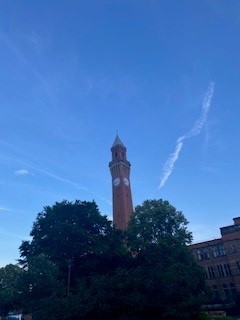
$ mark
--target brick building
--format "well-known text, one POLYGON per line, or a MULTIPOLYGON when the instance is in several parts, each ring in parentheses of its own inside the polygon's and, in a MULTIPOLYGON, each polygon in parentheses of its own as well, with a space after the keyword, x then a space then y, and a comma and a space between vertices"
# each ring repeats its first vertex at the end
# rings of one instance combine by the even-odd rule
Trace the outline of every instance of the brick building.
POLYGON ((235 301, 238 293, 240 295, 240 217, 233 218, 234 224, 232 225, 220 228, 221 238, 193 244, 189 246, 199 264, 205 268, 206 272, 206 278, 208 285, 213 289, 213 303, 230 303, 235 301))

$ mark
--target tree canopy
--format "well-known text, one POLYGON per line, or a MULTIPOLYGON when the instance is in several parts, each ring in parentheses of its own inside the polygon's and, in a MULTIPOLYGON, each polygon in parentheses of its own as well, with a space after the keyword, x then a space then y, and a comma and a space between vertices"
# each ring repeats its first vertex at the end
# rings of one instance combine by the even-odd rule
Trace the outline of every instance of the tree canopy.
POLYGON ((181 211, 177 211, 168 201, 161 200, 145 200, 142 205, 137 205, 128 225, 127 234, 128 240, 128 244, 133 251, 145 250, 149 248, 149 246, 158 246, 162 244, 173 244, 173 242, 178 242, 180 246, 182 244, 190 243, 192 239, 192 235, 187 229, 188 222, 181 211))
POLYGON ((24 266, 29 258, 43 253, 48 259, 59 266, 62 271, 66 273, 69 259, 72 259, 74 263, 74 272, 78 275, 89 274, 91 271, 96 272, 109 267, 109 262, 114 263, 118 255, 122 254, 121 239, 121 234, 113 228, 111 223, 106 216, 101 215, 95 202, 81 201, 77 200, 74 202, 63 201, 52 206, 46 206, 43 211, 39 213, 31 231, 32 241, 24 241, 20 247, 21 262, 24 266))
POLYGON ((20 277, 22 273, 22 269, 16 265, 10 264, 9 264, 4 267, 0 268, 0 304, 1 314, 4 315, 12 308, 13 309, 17 308, 20 304, 19 301, 19 297, 18 282, 20 277))
POLYGON ((50 259, 59 263, 69 258, 70 258, 91 253, 98 253, 104 250, 105 238, 111 231, 111 223, 103 216, 100 213, 95 202, 86 202, 76 201, 73 203, 66 201, 54 204, 53 206, 46 206, 43 211, 39 213, 31 231, 32 240, 23 242, 22 246, 20 248, 21 255, 24 259, 32 255, 43 253, 50 259))
POLYGON ((72 202, 64 201, 44 208, 37 216, 31 232, 32 240, 23 242, 20 248, 22 269, 16 285, 20 293, 19 302, 27 310, 32 312, 36 320, 46 319, 53 320, 61 318, 70 320, 79 319, 164 319, 168 320, 196 318, 201 306, 203 293, 205 289, 204 274, 193 258, 191 253, 186 244, 191 241, 191 234, 187 229, 187 221, 181 211, 177 211, 169 202, 161 200, 147 200, 141 206, 137 206, 125 231, 116 230, 106 216, 101 215, 95 202, 78 201, 72 202), (68 265, 69 258, 74 264, 68 265), (70 283, 70 291, 65 290, 70 283))
POLYGON ((201 267, 198 266, 187 246, 192 241, 192 235, 187 229, 188 222, 181 211, 177 211, 168 201, 161 200, 145 200, 143 204, 136 207, 125 233, 127 246, 131 251, 134 258, 134 263, 137 277, 135 281, 140 284, 141 291, 144 295, 141 305, 144 308, 143 313, 148 313, 150 309, 162 319, 181 319, 187 313, 193 317, 194 309, 197 313, 202 302, 202 294, 205 290, 205 275, 201 267), (151 301, 149 304, 145 305, 144 301, 151 301))

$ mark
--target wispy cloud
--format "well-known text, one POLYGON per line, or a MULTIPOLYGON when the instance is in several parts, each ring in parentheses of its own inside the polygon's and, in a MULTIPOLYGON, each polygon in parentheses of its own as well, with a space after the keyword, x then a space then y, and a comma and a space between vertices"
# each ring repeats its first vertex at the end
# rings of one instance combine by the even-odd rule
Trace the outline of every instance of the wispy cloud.
MULTIPOLYGON (((34 76, 37 80, 43 91, 53 104, 55 105, 55 97, 53 93, 53 90, 52 83, 47 80, 42 74, 36 66, 36 65, 30 62, 31 61, 26 55, 23 50, 20 50, 19 48, 9 36, 0 29, 0 41, 4 43, 10 51, 22 65, 26 67, 34 76)), ((39 46, 39 37, 37 40, 37 35, 35 34, 33 35, 32 36, 32 42, 35 42, 35 48, 38 43, 39 46)))
POLYGON ((1 207, 0 205, 0 211, 11 211, 11 209, 5 207, 1 207))
POLYGON ((33 73, 37 78, 40 81, 44 83, 45 83, 44 79, 38 71, 29 61, 24 55, 18 48, 2 30, 0 30, 0 40, 2 40, 7 46, 15 56, 20 62, 28 67, 33 73))
POLYGON ((22 38, 27 41, 27 42, 31 44, 31 45, 37 53, 41 53, 43 49, 43 44, 39 36, 35 31, 31 31, 30 33, 22 34, 22 38))
POLYGON ((82 186, 77 183, 65 178, 61 177, 43 169, 36 167, 28 163, 22 162, 21 163, 38 172, 50 177, 54 179, 70 185, 74 187, 79 190, 83 190, 88 191, 88 189, 86 187, 82 186))
POLYGON ((40 169, 38 168, 34 168, 35 170, 44 174, 59 181, 66 183, 74 187, 79 190, 83 190, 87 191, 88 189, 86 187, 82 186, 77 183, 61 177, 45 170, 40 169))
POLYGON ((28 170, 24 169, 21 169, 17 170, 13 173, 18 176, 22 176, 29 175, 30 174, 28 170))
POLYGON ((194 124, 192 128, 186 133, 178 138, 176 142, 175 150, 174 151, 169 157, 164 166, 163 173, 158 189, 162 188, 166 183, 169 177, 172 173, 174 169, 174 165, 178 158, 181 150, 183 146, 184 140, 187 139, 191 138, 200 134, 202 128, 206 122, 209 109, 211 105, 211 102, 214 91, 214 84, 215 83, 211 82, 205 95, 202 104, 202 110, 201 114, 199 118, 194 124))
MULTIPOLYGON (((10 157, 6 157, 6 158, 9 162, 11 160, 18 163, 25 167, 32 169, 31 171, 35 171, 41 173, 54 179, 62 182, 72 186, 79 190, 89 191, 87 187, 81 185, 76 182, 70 180, 43 169, 29 163, 20 159, 10 157)), ((35 174, 26 169, 21 169, 14 172, 17 175, 26 175, 28 174, 33 176, 35 174)), ((1 180, 0 179, 0 184, 5 184, 5 181, 1 180)), ((15 147, 13 146, 11 145, 11 147, 15 147)), ((1 144, 1 139, 0 142, 1 144)), ((1 154, 0 156, 1 158, 1 154)))
POLYGON ((31 237, 29 236, 25 236, 10 232, 8 232, 5 230, 1 228, 0 229, 0 235, 2 235, 6 237, 9 237, 22 240, 31 240, 31 237))

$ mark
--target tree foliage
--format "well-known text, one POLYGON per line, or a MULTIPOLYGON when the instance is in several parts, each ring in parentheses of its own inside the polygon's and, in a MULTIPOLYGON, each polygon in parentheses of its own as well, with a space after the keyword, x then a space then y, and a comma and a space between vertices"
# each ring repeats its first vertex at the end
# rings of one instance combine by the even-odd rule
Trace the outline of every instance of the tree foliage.
POLYGON ((32 312, 36 320, 46 319, 53 320, 61 318, 70 320, 81 319, 164 319, 168 320, 197 318, 202 300, 202 294, 205 289, 204 274, 193 258, 191 253, 186 244, 191 241, 191 234, 187 229, 187 221, 182 213, 174 208, 169 202, 161 200, 146 200, 142 206, 137 206, 127 228, 124 232, 115 229, 105 216, 101 215, 95 203, 78 201, 72 202, 65 201, 46 207, 38 215, 31 232, 32 240, 23 242, 20 248, 22 269, 17 285, 21 288, 21 302, 24 307, 32 312), (69 270, 67 262, 70 258, 74 260, 74 264, 69 270), (67 284, 70 278, 70 294, 66 295, 67 284))
POLYGON ((113 229, 111 223, 106 217, 101 215, 95 202, 77 201, 73 202, 64 201, 50 206, 45 207, 43 211, 39 213, 31 231, 32 240, 23 242, 20 248, 20 252, 22 259, 21 264, 26 264, 29 258, 43 253, 48 259, 59 266, 61 271, 66 274, 68 266, 68 260, 73 258, 74 264, 73 272, 76 277, 86 275, 92 272, 105 272, 109 268, 110 264, 118 263, 117 258, 122 252, 120 233, 113 229))
POLYGON ((66 291, 64 282, 59 279, 59 267, 49 260, 44 254, 39 254, 41 255, 31 257, 28 259, 27 268, 23 269, 21 275, 18 280, 17 284, 20 292, 21 292, 20 297, 21 304, 25 311, 30 312, 33 310, 37 310, 41 308, 41 304, 47 299, 53 299, 54 297, 63 295, 66 291))
POLYGON ((14 309, 18 307, 19 305, 19 297, 20 293, 18 289, 18 282, 20 277, 22 273, 22 269, 16 265, 10 264, 9 264, 4 267, 0 269, 0 302, 1 314, 6 314, 10 309, 14 309))
POLYGON ((20 248, 21 255, 25 258, 32 255, 43 253, 51 260, 59 262, 65 262, 65 260, 69 258, 94 252, 96 253, 100 252, 102 248, 99 245, 99 240, 103 240, 101 243, 102 247, 104 244, 104 239, 107 233, 111 231, 110 222, 103 216, 101 216, 95 202, 86 202, 76 201, 73 203, 66 201, 63 202, 54 204, 55 205, 45 207, 43 211, 39 213, 30 234, 33 237, 31 242, 24 242, 20 248))
POLYGON ((187 229, 188 222, 181 211, 177 211, 168 201, 161 200, 147 200, 140 206, 136 207, 125 233, 127 246, 131 251, 134 258, 134 265, 132 278, 140 286, 144 295, 142 299, 141 306, 143 309, 143 314, 149 313, 151 309, 154 313, 163 319, 180 319, 182 314, 183 320, 188 316, 195 317, 194 313, 199 311, 205 289, 205 276, 203 271, 196 262, 186 244, 191 243, 192 235, 187 229))
POLYGON ((143 202, 143 205, 137 205, 129 223, 127 232, 128 244, 133 251, 145 250, 152 246, 156 246, 164 244, 169 245, 176 242, 180 245, 183 244, 190 243, 192 239, 192 235, 187 229, 188 222, 181 211, 177 211, 168 201, 161 200, 147 200, 143 202))

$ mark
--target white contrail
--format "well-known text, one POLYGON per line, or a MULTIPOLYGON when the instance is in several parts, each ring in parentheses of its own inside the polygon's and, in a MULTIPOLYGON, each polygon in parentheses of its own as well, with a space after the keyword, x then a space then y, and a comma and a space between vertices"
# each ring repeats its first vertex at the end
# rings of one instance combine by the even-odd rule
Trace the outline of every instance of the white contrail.
POLYGON ((177 160, 179 156, 179 154, 183 146, 183 142, 184 140, 200 134, 201 130, 205 123, 207 119, 207 115, 211 104, 211 100, 214 92, 214 84, 215 83, 211 82, 205 95, 202 104, 202 111, 200 116, 191 129, 186 133, 182 136, 180 136, 177 140, 175 150, 169 157, 164 166, 163 173, 158 189, 159 189, 164 186, 172 172, 174 168, 174 165, 177 160))
POLYGON ((11 209, 4 207, 0 207, 0 211, 13 211, 11 209))
POLYGON ((89 191, 88 190, 86 187, 82 186, 77 183, 61 177, 50 172, 33 166, 29 164, 28 165, 29 167, 37 171, 46 175, 59 181, 63 182, 72 186, 79 190, 89 191))

